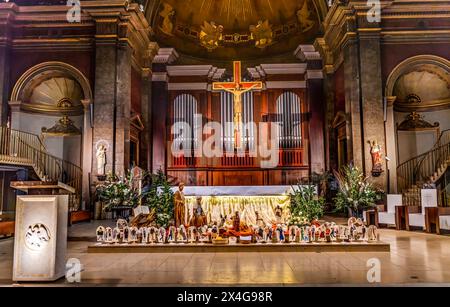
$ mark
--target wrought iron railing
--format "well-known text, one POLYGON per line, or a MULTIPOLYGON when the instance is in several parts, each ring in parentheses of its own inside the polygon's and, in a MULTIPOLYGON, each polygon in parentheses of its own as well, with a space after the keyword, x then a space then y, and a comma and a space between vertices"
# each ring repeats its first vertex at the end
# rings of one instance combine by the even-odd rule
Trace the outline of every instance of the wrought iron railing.
POLYGON ((56 157, 46 152, 43 144, 38 136, 28 133, 4 127, 0 127, 0 163, 27 166, 32 167, 39 178, 43 181, 52 181, 61 182, 75 189, 75 194, 71 195, 70 203, 72 208, 81 202, 82 172, 81 168, 72 163, 56 157))
POLYGON ((446 166, 447 162, 450 158, 450 129, 442 132, 437 142, 431 150, 407 161, 398 166, 397 170, 398 182, 398 187, 399 191, 403 192, 415 185, 420 185, 429 181, 429 180, 438 170, 442 165, 446 166))

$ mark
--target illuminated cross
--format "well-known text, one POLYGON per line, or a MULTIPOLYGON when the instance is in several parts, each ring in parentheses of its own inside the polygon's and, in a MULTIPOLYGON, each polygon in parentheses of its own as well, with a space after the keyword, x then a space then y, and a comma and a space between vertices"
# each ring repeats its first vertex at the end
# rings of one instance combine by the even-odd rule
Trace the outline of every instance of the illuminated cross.
POLYGON ((241 66, 241 61, 233 61, 233 72, 234 80, 231 82, 214 82, 212 85, 214 91, 225 91, 233 94, 234 98, 234 127, 235 147, 240 149, 241 145, 242 119, 242 96, 243 94, 252 90, 263 90, 263 84, 261 81, 253 82, 248 82, 242 81, 241 66))

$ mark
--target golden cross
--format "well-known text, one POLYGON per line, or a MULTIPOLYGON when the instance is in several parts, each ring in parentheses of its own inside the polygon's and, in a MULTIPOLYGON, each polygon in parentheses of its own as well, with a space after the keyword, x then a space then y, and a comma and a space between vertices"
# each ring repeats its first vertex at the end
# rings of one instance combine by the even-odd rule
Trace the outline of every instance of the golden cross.
POLYGON ((213 91, 225 91, 233 94, 234 98, 234 120, 235 142, 236 148, 241 148, 241 140, 240 133, 241 135, 242 117, 242 94, 243 94, 252 90, 263 90, 263 82, 259 81, 254 82, 250 82, 242 81, 241 65, 241 61, 233 61, 233 72, 234 80, 231 82, 213 82, 212 87, 213 91))

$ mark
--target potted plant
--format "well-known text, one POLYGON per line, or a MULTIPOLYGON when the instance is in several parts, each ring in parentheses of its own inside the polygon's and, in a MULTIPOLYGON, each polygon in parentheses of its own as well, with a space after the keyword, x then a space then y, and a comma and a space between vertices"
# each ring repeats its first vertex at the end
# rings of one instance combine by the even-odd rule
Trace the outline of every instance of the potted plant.
POLYGON ((319 196, 316 190, 316 186, 309 184, 307 185, 299 185, 294 190, 292 195, 291 193, 291 201, 289 207, 291 216, 289 224, 292 225, 303 226, 309 224, 314 220, 320 219, 323 215, 324 202, 325 202, 324 198, 319 196))
POLYGON ((347 210, 350 216, 361 218, 364 210, 374 207, 376 202, 379 197, 377 190, 372 185, 364 175, 362 171, 355 166, 351 165, 342 168, 340 172, 334 172, 339 188, 337 195, 335 198, 336 211, 343 211, 347 210))
POLYGON ((140 202, 142 196, 139 192, 133 185, 133 176, 130 172, 126 177, 122 177, 118 178, 118 176, 108 175, 107 180, 103 183, 97 186, 96 188, 98 199, 104 203, 103 210, 107 211, 111 211, 116 208, 124 207, 135 208, 140 202))

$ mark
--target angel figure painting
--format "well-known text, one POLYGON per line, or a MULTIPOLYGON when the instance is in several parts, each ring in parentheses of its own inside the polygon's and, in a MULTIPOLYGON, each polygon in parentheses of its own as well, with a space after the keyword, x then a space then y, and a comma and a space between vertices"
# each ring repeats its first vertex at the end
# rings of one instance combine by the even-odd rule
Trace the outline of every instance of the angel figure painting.
POLYGON ((263 49, 273 44, 273 34, 272 27, 267 19, 264 21, 259 21, 257 26, 251 24, 250 29, 251 35, 251 39, 255 41, 255 47, 262 49, 263 49))
POLYGON ((209 51, 211 51, 219 47, 220 42, 224 39, 222 34, 224 29, 222 25, 217 25, 213 22, 209 22, 205 21, 201 29, 199 36, 200 44, 204 47, 209 51))
POLYGON ((301 9, 297 11, 297 18, 301 28, 301 30, 303 33, 308 31, 313 28, 315 24, 315 20, 312 18, 313 14, 311 14, 311 12, 308 6, 308 1, 305 1, 301 9))
POLYGON ((172 32, 174 27, 172 20, 175 14, 175 12, 172 6, 166 3, 163 3, 163 7, 160 13, 158 15, 162 17, 162 22, 160 26, 159 27, 160 31, 169 36, 173 36, 172 32))

